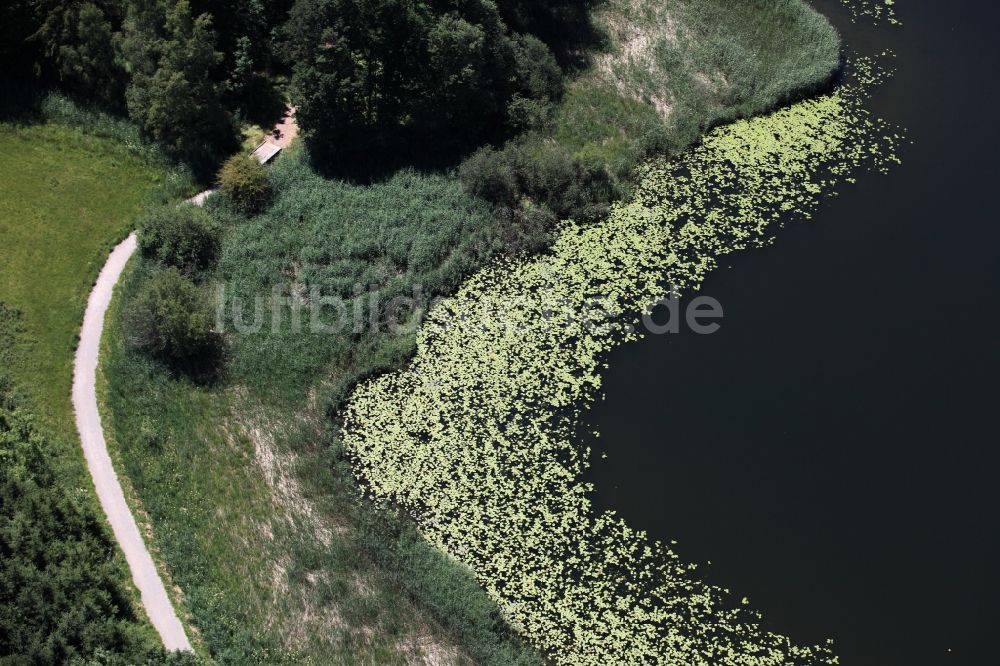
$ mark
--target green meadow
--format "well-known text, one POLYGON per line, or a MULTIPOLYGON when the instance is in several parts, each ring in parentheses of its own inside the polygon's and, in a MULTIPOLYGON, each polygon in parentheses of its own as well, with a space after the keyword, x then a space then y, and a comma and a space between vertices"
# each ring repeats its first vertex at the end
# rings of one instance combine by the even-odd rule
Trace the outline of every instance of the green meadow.
POLYGON ((0 211, 0 302, 21 315, 8 314, 8 327, 20 329, 10 342, 17 350, 8 350, 5 366, 20 389, 28 393, 45 424, 75 449, 75 434, 70 401, 73 351, 90 288, 111 248, 127 234, 137 213, 164 194, 165 185, 176 182, 164 166, 157 165, 116 139, 97 136, 66 123, 42 122, 30 124, 0 123, 0 149, 4 162, 0 175, 3 204, 0 211))

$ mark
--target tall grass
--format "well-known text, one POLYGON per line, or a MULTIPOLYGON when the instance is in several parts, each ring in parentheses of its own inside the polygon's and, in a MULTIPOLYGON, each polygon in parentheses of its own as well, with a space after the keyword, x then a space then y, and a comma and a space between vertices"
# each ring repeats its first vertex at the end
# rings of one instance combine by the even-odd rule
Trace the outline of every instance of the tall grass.
POLYGON ((372 297, 381 302, 419 287, 425 296, 451 292, 466 274, 497 249, 490 207, 463 193, 457 181, 446 176, 403 172, 383 184, 364 186, 325 180, 311 170, 306 153, 283 155, 270 172, 277 194, 270 210, 252 218, 231 209, 222 196, 206 206, 225 229, 219 266, 202 278, 207 291, 225 284, 227 313, 237 298, 251 305, 259 295, 265 298, 261 331, 241 335, 229 324, 226 369, 215 386, 195 384, 125 344, 122 314, 156 270, 149 259, 139 258, 110 314, 104 366, 107 379, 108 424, 126 472, 151 519, 155 539, 211 652, 222 663, 400 663, 414 638, 424 635, 432 649, 458 650, 457 662, 509 666, 539 664, 537 653, 521 644, 468 570, 423 541, 405 517, 380 513, 363 499, 328 421, 325 405, 337 403, 362 378, 396 368, 413 354, 414 334, 383 329, 328 335, 293 330, 290 323, 294 299, 278 307, 282 325, 272 331, 270 295, 275 284, 285 285, 282 295, 308 296, 314 286, 327 295, 362 301, 367 316, 372 297), (288 467, 273 479, 283 460, 288 467))
MULTIPOLYGON (((466 275, 500 249, 493 233, 494 221, 489 206, 465 194, 457 182, 446 176, 403 171, 383 183, 363 187, 321 178, 310 168, 306 154, 286 155, 271 171, 277 198, 268 212, 248 220, 227 209, 221 199, 210 206, 217 217, 233 230, 224 243, 217 278, 226 288, 226 313, 233 314, 235 300, 250 306, 258 296, 269 300, 274 286, 281 285, 284 297, 299 293, 301 332, 295 326, 290 304, 275 312, 269 307, 263 307, 260 331, 237 335, 230 324, 230 381, 256 387, 272 397, 297 396, 323 374, 357 364, 360 348, 368 359, 394 364, 412 348, 412 334, 394 335, 381 319, 371 322, 371 307, 401 296, 415 296, 423 300, 452 292, 466 275), (352 318, 339 334, 322 334, 308 328, 308 299, 312 293, 343 299, 352 318), (364 313, 364 331, 353 331, 355 307, 364 313)), ((336 324, 338 313, 325 308, 323 323, 336 324)), ((244 311, 245 321, 253 317, 244 311)))
POLYGON ((607 51, 593 55, 591 68, 574 82, 556 119, 554 136, 560 141, 578 146, 584 155, 602 154, 617 174, 651 152, 677 153, 691 145, 708 129, 723 122, 759 114, 813 92, 826 85, 839 65, 840 38, 827 20, 801 0, 606 0, 595 12, 595 22, 608 36, 607 51), (624 105, 627 99, 638 105, 624 105))

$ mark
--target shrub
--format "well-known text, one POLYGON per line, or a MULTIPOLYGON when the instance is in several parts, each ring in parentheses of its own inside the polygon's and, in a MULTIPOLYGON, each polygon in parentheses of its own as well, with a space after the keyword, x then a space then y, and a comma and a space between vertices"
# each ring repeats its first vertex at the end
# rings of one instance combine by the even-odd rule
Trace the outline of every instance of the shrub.
POLYGON ((507 120, 512 129, 523 130, 542 127, 552 115, 554 103, 561 98, 563 91, 562 73, 550 49, 536 37, 525 35, 515 35, 512 40, 514 91, 507 105, 507 120))
POLYGON ((528 98, 554 102, 561 98, 563 91, 563 74, 552 52, 546 45, 534 36, 526 35, 515 35, 512 39, 512 47, 515 79, 518 92, 528 98))
POLYGON ((558 223, 558 216, 545 206, 528 206, 524 208, 500 208, 496 215, 497 219, 495 233, 498 241, 509 255, 534 254, 542 251, 552 243, 552 234, 558 223))
POLYGON ((543 127, 552 116, 553 104, 546 100, 526 98, 516 93, 511 99, 507 107, 507 121, 512 129, 520 131, 543 127))
POLYGON ((231 204, 241 212, 252 214, 260 212, 265 208, 271 197, 272 189, 265 167, 254 158, 248 155, 241 155, 230 157, 224 164, 218 174, 218 181, 222 193, 231 204))
POLYGON ((153 276, 125 314, 125 329, 128 340, 133 346, 170 363, 177 364, 187 371, 201 364, 200 371, 208 368, 216 360, 220 340, 212 328, 212 311, 207 296, 191 281, 174 268, 168 268, 153 276))
POLYGON ((551 141, 529 141, 516 143, 508 149, 515 164, 521 189, 533 201, 549 207, 559 218, 593 219, 604 213, 609 202, 613 200, 616 194, 605 169, 600 165, 585 165, 567 149, 551 141))
POLYGON ((166 266, 190 273, 208 268, 215 260, 220 246, 220 230, 210 216, 199 207, 189 204, 169 205, 154 209, 141 220, 139 226, 139 248, 143 255, 156 260, 166 266))
POLYGON ((530 135, 524 139, 510 143, 499 151, 488 148, 480 150, 462 164, 458 174, 467 191, 503 207, 527 207, 531 204, 544 207, 560 219, 571 218, 583 221, 593 220, 606 213, 609 203, 619 194, 607 171, 602 164, 586 164, 564 147, 536 135, 530 135))
POLYGON ((519 192, 516 172, 509 160, 503 158, 501 153, 489 147, 484 147, 471 156, 459 167, 459 178, 468 193, 501 206, 512 207, 518 202, 519 192))

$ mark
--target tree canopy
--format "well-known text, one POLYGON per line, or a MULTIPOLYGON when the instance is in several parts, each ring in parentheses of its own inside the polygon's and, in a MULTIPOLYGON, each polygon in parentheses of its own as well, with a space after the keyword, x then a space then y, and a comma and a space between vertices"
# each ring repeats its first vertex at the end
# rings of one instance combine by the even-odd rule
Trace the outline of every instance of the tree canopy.
POLYGON ((149 136, 192 165, 199 176, 209 177, 222 157, 236 149, 235 124, 248 118, 267 126, 284 106, 273 73, 291 73, 290 99, 298 108, 298 119, 316 155, 331 156, 346 170, 364 169, 367 162, 390 168, 414 162, 446 164, 486 142, 495 142, 545 123, 562 92, 562 73, 550 45, 563 54, 575 50, 565 44, 587 21, 587 0, 249 0, 11 0, 0 47, 22 71, 27 70, 73 94, 127 113, 149 136))
POLYGON ((170 266, 191 274, 209 267, 215 259, 219 248, 220 230, 212 218, 201 208, 192 204, 175 205, 169 204, 148 212, 139 222, 139 248, 143 255, 155 259, 166 266, 170 266))
POLYGON ((508 106, 515 97, 549 103, 561 92, 554 57, 539 41, 529 38, 513 39, 495 4, 489 0, 297 0, 285 29, 287 58, 293 63, 293 96, 298 105, 298 120, 318 149, 352 161, 371 154, 382 158, 439 155, 471 147, 507 121, 508 106))
POLYGON ((35 66, 39 74, 59 81, 64 88, 73 93, 91 95, 111 106, 119 105, 124 88, 125 72, 117 60, 114 45, 114 35, 121 23, 123 4, 115 0, 89 0, 85 2, 61 0, 34 0, 34 10, 38 25, 30 40, 38 44, 42 57, 35 66))
POLYGON ((164 361, 179 370, 195 375, 208 376, 214 370, 220 343, 219 337, 212 329, 214 318, 208 298, 193 282, 172 266, 159 271, 148 283, 126 313, 126 332, 130 344, 164 361))
POLYGON ((163 651, 150 644, 123 583, 127 575, 106 527, 87 494, 66 484, 53 466, 48 452, 55 446, 37 428, 32 413, 13 398, 4 379, 0 380, 0 577, 0 662, 25 665, 64 664, 79 661, 90 663, 169 663, 163 651))
POLYGON ((224 57, 216 48, 216 37, 211 16, 207 14, 194 16, 187 0, 133 0, 126 15, 121 42, 121 51, 129 65, 131 78, 125 95, 129 113, 148 134, 180 156, 187 158, 197 167, 209 168, 215 157, 234 148, 234 132, 223 105, 217 71, 224 57))

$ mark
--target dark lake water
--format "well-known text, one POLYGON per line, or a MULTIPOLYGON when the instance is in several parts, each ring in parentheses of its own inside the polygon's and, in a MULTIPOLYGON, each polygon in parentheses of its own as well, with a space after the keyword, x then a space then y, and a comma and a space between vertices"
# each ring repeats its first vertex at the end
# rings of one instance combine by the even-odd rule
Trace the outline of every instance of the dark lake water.
POLYGON ((592 473, 598 507, 615 509, 632 524, 663 540, 676 539, 682 559, 704 563, 703 576, 750 599, 774 629, 807 644, 833 638, 845 666, 1000 665, 1000 482, 998 300, 1000 289, 1000 94, 997 86, 1000 63, 1000 7, 986 0, 900 0, 901 29, 853 25, 837 1, 815 2, 840 28, 846 42, 863 54, 894 49, 898 74, 877 92, 873 107, 880 115, 907 128, 915 144, 902 150, 904 164, 885 176, 870 173, 826 203, 810 223, 790 222, 771 248, 734 255, 705 282, 701 293, 717 298, 726 310, 721 331, 711 336, 661 336, 618 348, 610 357, 603 400, 586 418, 601 431, 592 473))

